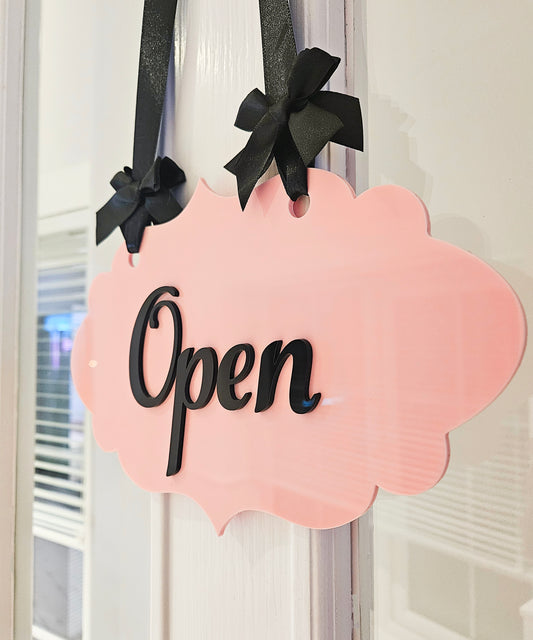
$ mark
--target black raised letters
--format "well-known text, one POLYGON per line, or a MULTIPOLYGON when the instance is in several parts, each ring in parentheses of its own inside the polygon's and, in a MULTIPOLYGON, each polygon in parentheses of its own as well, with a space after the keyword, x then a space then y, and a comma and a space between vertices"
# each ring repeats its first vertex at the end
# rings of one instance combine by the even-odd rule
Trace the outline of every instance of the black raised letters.
POLYGON ((133 394, 137 402, 144 407, 153 407, 158 406, 164 402, 169 394, 175 379, 177 358, 181 350, 182 334, 182 324, 179 309, 173 301, 164 300, 157 303, 158 298, 167 293, 176 297, 180 294, 175 287, 165 286, 157 289, 149 295, 141 307, 134 326, 130 347, 129 367, 130 383, 133 394), (150 395, 146 387, 144 377, 144 345, 147 326, 149 322, 152 328, 158 328, 159 324, 158 317, 159 312, 162 307, 166 307, 172 314, 174 326, 174 340, 170 364, 166 379, 160 392, 155 397, 150 395))
POLYGON ((186 411, 188 409, 196 410, 205 407, 210 400, 215 390, 217 371, 217 355, 213 348, 202 348, 196 352, 190 347, 181 353, 178 359, 176 373, 176 381, 169 457, 166 475, 171 476, 179 472, 181 466, 183 451, 186 411), (201 388, 196 400, 191 399, 190 385, 195 369, 200 362, 202 362, 202 379, 201 388))
POLYGON ((281 351, 282 341, 274 341, 264 349, 261 359, 259 378, 255 412, 261 412, 269 408, 273 403, 278 379, 282 368, 289 356, 293 358, 293 365, 289 393, 289 400, 291 408, 295 413, 303 414, 313 410, 317 405, 321 396, 320 392, 309 398, 309 387, 312 364, 312 347, 308 340, 302 339, 297 339, 292 341, 281 351))
MULTIPOLYGON (((129 367, 130 383, 133 395, 141 406, 149 408, 161 405, 167 398, 174 384, 174 399, 167 476, 175 475, 181 470, 185 433, 186 409, 194 410, 203 408, 210 402, 216 388, 219 402, 225 409, 233 411, 243 408, 250 400, 252 393, 247 390, 240 399, 235 392, 235 385, 243 381, 251 372, 256 357, 252 345, 243 343, 231 347, 223 357, 219 366, 217 355, 213 348, 205 347, 198 349, 188 348, 181 352, 183 331, 180 311, 174 300, 158 300, 165 294, 175 297, 179 296, 178 290, 171 286, 163 286, 155 290, 147 297, 140 310, 134 326, 130 347, 129 367), (147 327, 157 329, 159 325, 158 314, 164 308, 170 312, 173 320, 174 337, 168 372, 164 383, 158 394, 153 397, 147 389, 144 377, 144 350, 147 327), (202 368, 200 389, 195 400, 191 395, 191 384, 196 368, 201 362, 202 368), (241 353, 245 356, 241 371, 236 374, 236 367, 241 353)), ((279 375, 287 359, 292 355, 292 371, 289 392, 289 403, 293 412, 303 414, 315 409, 322 395, 318 392, 309 398, 309 388, 312 366, 312 346, 306 339, 291 340, 282 351, 282 341, 274 341, 266 347, 261 358, 255 412, 265 411, 273 404, 279 375)))
POLYGON ((245 379, 252 370, 255 359, 255 353, 253 347, 249 344, 239 344, 230 348, 221 361, 219 368, 217 383, 217 393, 220 404, 227 410, 238 410, 245 406, 252 396, 251 392, 247 392, 240 398, 237 397, 235 391, 235 385, 245 379), (239 357, 241 353, 245 353, 245 361, 241 372, 236 375, 235 368, 239 357))

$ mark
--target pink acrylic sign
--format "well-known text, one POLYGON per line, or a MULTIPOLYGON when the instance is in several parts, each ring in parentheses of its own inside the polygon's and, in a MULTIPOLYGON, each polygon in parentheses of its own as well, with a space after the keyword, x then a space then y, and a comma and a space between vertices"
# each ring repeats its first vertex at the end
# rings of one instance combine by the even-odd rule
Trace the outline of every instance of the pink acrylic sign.
POLYGON ((376 187, 355 198, 349 184, 330 172, 309 170, 310 207, 305 217, 293 217, 279 176, 256 188, 244 214, 236 198, 218 197, 202 181, 184 212, 170 223, 146 229, 138 265, 133 267, 124 246, 116 253, 111 272, 97 276, 90 290, 88 316, 79 330, 72 355, 72 373, 81 398, 92 413, 95 437, 103 450, 116 451, 127 474, 145 490, 186 494, 203 506, 220 534, 233 515, 244 510, 262 510, 312 528, 329 528, 354 520, 372 504, 378 487, 400 494, 415 494, 430 488, 444 475, 449 456, 447 433, 487 406, 506 386, 520 363, 526 340, 525 318, 517 296, 501 276, 475 256, 429 236, 428 217, 423 203, 409 191, 395 186, 376 187), (312 348, 301 413, 288 402, 294 356, 278 367, 279 381, 262 361, 269 345, 280 340, 282 349, 294 340, 312 348), (131 378, 139 374, 131 353, 140 351, 145 398, 157 396, 167 383, 168 394, 162 403, 143 407, 133 394, 131 378), (169 451, 177 414, 182 415, 182 457, 179 471, 166 475, 177 450, 169 451), (139 326, 140 312, 150 295, 161 287, 167 288, 153 298, 160 306, 154 326, 139 326), (205 347, 216 353, 215 368, 203 359, 195 369, 186 370, 187 361, 205 347), (228 350, 242 344, 252 345, 254 366, 243 351, 228 370, 228 350), (241 409, 227 410, 218 396, 221 388, 237 399, 250 399, 241 409), (271 407, 258 397, 258 386, 271 393, 271 407), (191 409, 199 394, 210 401, 203 408, 191 409), (135 347, 132 338, 136 321, 141 330, 135 347), (176 345, 181 322, 181 344, 176 345))

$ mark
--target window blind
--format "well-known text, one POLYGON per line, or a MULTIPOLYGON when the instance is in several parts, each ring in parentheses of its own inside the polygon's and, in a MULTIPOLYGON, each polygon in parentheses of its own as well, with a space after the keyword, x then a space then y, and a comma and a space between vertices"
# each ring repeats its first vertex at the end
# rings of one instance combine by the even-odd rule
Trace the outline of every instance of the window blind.
POLYGON ((84 538, 85 514, 85 437, 84 429, 85 411, 73 385, 70 373, 70 357, 73 338, 85 314, 87 278, 87 233, 57 233, 39 238, 37 304, 37 375, 35 431, 34 490, 34 535, 82 550, 84 538))
POLYGON ((516 413, 508 418, 503 426, 504 435, 496 452, 489 458, 476 465, 453 464, 453 450, 451 467, 439 484, 428 492, 417 496, 401 497, 397 496, 381 497, 375 508, 376 525, 389 532, 415 542, 514 577, 533 577, 533 565, 531 555, 531 537, 526 527, 527 522, 530 442, 528 421, 516 413))

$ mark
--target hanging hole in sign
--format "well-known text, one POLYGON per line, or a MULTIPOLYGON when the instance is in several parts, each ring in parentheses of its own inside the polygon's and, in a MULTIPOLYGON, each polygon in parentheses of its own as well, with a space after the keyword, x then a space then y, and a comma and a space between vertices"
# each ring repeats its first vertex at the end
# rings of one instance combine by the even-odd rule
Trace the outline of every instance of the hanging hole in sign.
POLYGON ((307 195, 302 195, 295 201, 290 201, 289 206, 289 210, 292 216, 296 218, 300 218, 304 216, 308 212, 310 205, 310 197, 307 195))
POLYGON ((133 254, 129 254, 128 257, 129 263, 132 268, 138 267, 140 259, 139 253, 135 253, 133 254))

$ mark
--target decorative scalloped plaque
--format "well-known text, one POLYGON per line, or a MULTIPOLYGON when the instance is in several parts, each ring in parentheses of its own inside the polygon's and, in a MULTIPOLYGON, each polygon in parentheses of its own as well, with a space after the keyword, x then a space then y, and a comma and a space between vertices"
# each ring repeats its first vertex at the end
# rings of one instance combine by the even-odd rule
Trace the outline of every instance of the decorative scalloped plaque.
POLYGON ((505 280, 477 257, 429 236, 426 208, 414 194, 397 186, 376 187, 356 197, 347 183, 330 172, 309 170, 310 207, 305 217, 293 217, 279 176, 256 188, 244 214, 237 199, 217 196, 202 181, 182 215, 167 224, 146 229, 138 266, 132 266, 125 246, 116 253, 111 272, 97 276, 91 288, 88 314, 76 337, 71 368, 81 398, 92 413, 95 437, 103 450, 116 451, 127 474, 147 491, 185 493, 202 505, 220 534, 232 516, 244 510, 262 510, 312 528, 329 528, 354 520, 372 504, 378 487, 400 494, 415 494, 430 488, 444 475, 449 456, 447 433, 487 406, 506 386, 520 363, 526 340, 525 318, 519 300, 505 280))

